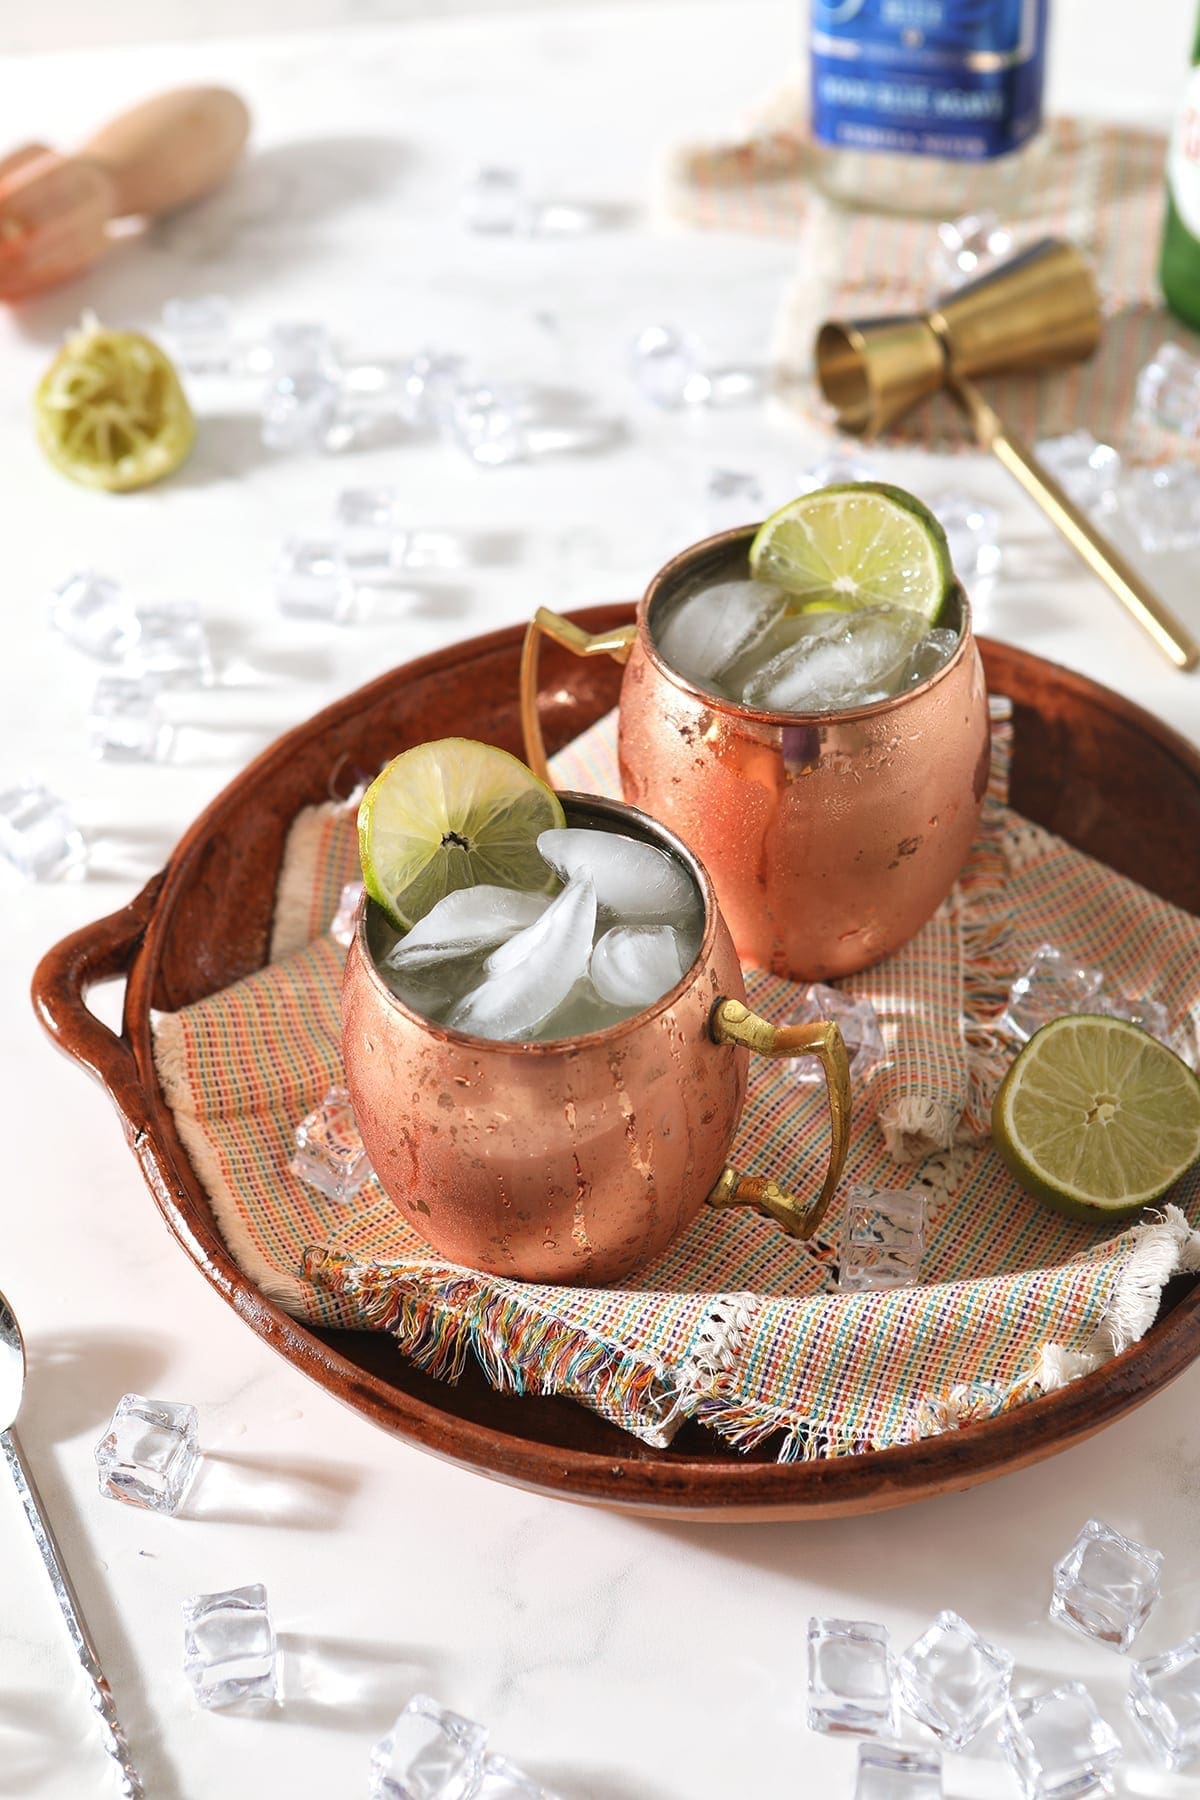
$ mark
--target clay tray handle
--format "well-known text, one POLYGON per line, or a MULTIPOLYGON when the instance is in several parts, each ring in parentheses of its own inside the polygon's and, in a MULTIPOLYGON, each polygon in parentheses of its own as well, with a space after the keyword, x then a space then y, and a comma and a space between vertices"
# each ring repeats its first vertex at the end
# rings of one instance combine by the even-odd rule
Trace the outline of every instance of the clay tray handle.
POLYGON ((126 1138, 132 1143, 143 1130, 145 1091, 128 1037, 114 1033, 86 1004, 91 987, 127 976, 154 911, 166 871, 159 871, 128 905, 74 932, 47 951, 36 968, 30 989, 35 1013, 56 1047, 95 1077, 107 1089, 119 1113, 126 1138))

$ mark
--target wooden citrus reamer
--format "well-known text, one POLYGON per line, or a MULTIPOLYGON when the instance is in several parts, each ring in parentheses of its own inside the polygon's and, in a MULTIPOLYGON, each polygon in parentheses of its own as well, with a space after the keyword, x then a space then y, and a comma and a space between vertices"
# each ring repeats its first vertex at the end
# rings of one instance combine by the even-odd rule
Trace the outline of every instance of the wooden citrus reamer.
POLYGON ((84 272, 104 254, 113 240, 111 227, 118 219, 159 217, 209 192, 232 172, 245 143, 250 125, 248 110, 238 95, 220 87, 191 87, 166 92, 141 103, 107 123, 74 153, 63 155, 42 144, 25 144, 0 159, 0 300, 17 301, 84 272))
POLYGON ((1099 298, 1089 266, 1074 245, 1047 238, 1008 260, 986 276, 939 299, 928 313, 828 323, 820 326, 815 345, 816 370, 823 394, 836 410, 842 430, 865 436, 885 430, 921 401, 946 387, 971 422, 979 446, 992 451, 1168 658, 1183 671, 1200 664, 1200 644, 1039 462, 1034 452, 1009 430, 975 385, 975 377, 1002 372, 1040 371, 1088 357, 1099 343, 1101 324, 1099 298))

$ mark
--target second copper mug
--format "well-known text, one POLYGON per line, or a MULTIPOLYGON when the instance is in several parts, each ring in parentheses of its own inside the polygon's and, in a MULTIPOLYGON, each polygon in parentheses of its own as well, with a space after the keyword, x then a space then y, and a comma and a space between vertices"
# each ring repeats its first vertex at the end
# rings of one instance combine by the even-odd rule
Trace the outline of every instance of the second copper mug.
POLYGON ((615 1280, 662 1251, 707 1204, 755 1207, 798 1238, 812 1234, 832 1198, 845 1160, 850 1118, 850 1082, 845 1048, 836 1026, 825 1021, 779 1028, 747 1009, 741 968, 707 874, 693 855, 664 828, 617 801, 564 795, 569 824, 631 835, 673 854, 690 873, 703 903, 703 933, 695 961, 672 990, 632 1017, 578 1037, 531 1043, 486 1040, 432 1022, 408 1007, 384 982, 378 967, 387 929, 381 913, 364 901, 348 957, 342 991, 343 1054, 355 1117, 376 1174, 399 1210, 419 1234, 455 1263, 527 1280, 596 1284, 615 1280), (811 1196, 793 1196, 769 1178, 744 1175, 727 1161, 744 1102, 750 1054, 819 1056, 827 1083, 832 1132, 826 1179, 811 1196))
POLYGON ((948 622, 960 628, 959 642, 947 662, 928 679, 894 697, 832 713, 802 715, 764 712, 715 696, 666 665, 656 649, 655 624, 681 593, 724 580, 747 578, 752 527, 711 537, 680 553, 653 577, 632 625, 592 636, 561 616, 540 608, 528 630, 522 662, 522 714, 527 762, 549 780, 537 709, 538 644, 543 634, 580 654, 607 654, 625 664, 619 707, 619 760, 623 796, 677 832, 707 866, 742 961, 800 980, 826 980, 854 973, 878 961, 912 937, 948 894, 970 848, 988 779, 990 740, 986 688, 965 593, 955 588, 948 622))

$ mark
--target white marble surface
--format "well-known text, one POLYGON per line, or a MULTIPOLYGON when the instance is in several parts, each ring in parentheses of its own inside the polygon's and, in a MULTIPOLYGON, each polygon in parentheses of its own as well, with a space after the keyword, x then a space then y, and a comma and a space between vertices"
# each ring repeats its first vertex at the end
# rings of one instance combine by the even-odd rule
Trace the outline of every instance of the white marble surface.
MULTIPOLYGON (((0 435, 8 627, 0 671, 0 774, 37 773, 72 799, 97 845, 86 883, 4 893, 2 1062, 9 1144, 0 1279, 27 1327, 32 1363, 25 1437, 106 1658, 153 1800, 364 1794, 367 1746, 417 1686, 490 1723, 498 1741, 572 1800, 741 1800, 756 1793, 850 1793, 853 1747, 806 1734, 802 1707, 803 1631, 810 1612, 881 1618, 905 1642, 939 1606, 952 1605, 1012 1648, 1031 1681, 1078 1671, 1119 1722, 1122 1665, 1044 1623, 1049 1567, 1090 1512, 1166 1550, 1171 1595, 1144 1638, 1155 1649, 1200 1625, 1200 1373, 1069 1455, 975 1492, 870 1520, 738 1529, 652 1524, 537 1500, 422 1457, 328 1400, 239 1325, 167 1236, 124 1147, 108 1101, 41 1041, 24 996, 35 957, 56 938, 124 902, 254 745, 397 660, 527 613, 534 603, 633 594, 664 552, 699 531, 694 496, 711 464, 753 468, 783 490, 818 447, 814 432, 757 407, 681 419, 647 415, 626 385, 621 349, 633 328, 661 316, 705 332, 722 358, 760 354, 795 247, 723 240, 655 226, 642 208, 652 167, 669 141, 722 128, 791 57, 797 32, 790 5, 648 7, 599 11, 0 63, 6 134, 77 132, 101 110, 161 82, 212 75, 243 86, 259 117, 255 158, 230 193, 113 260, 84 285, 0 320, 0 435), (361 350, 402 351, 430 338, 465 347, 494 367, 514 340, 535 344, 534 307, 558 314, 566 342, 548 376, 580 389, 623 429, 605 453, 486 474, 445 448, 380 449, 341 461, 264 457, 244 419, 209 418, 189 469, 163 489, 117 501, 67 486, 40 461, 28 427, 28 393, 63 328, 86 302, 114 321, 150 324, 167 294, 224 289, 248 324, 305 312, 329 318, 361 350), (258 664, 259 684, 177 701, 187 758, 166 769, 118 769, 87 760, 82 713, 95 670, 51 639, 42 621, 45 588, 81 562, 112 571, 139 593, 200 597, 227 656, 258 664), (279 534, 322 513, 343 480, 396 480, 415 523, 497 534, 488 559, 431 582, 410 611, 344 631, 288 626, 274 614, 266 576, 279 534), (206 1715, 192 1709, 179 1671, 181 1595, 256 1580, 267 1582, 287 1648, 289 1699, 269 1721, 206 1715), (117 1396, 129 1389, 198 1403, 209 1464, 184 1518, 162 1521, 98 1498, 91 1449, 117 1396), (460 234, 451 211, 459 177, 481 156, 539 166, 553 191, 611 204, 615 227, 573 243, 483 241, 460 234), (587 532, 588 550, 564 556, 562 535, 587 532)), ((1165 666, 1000 472, 972 459, 944 470, 896 453, 879 458, 889 476, 926 488, 952 480, 1001 507, 1012 555, 985 622, 989 628, 1109 682, 1200 737, 1200 687, 1165 666)), ((58 1619, 11 1495, 0 1482, 0 1793, 26 1800, 99 1800, 113 1791, 58 1619)), ((1124 9, 1063 0, 1054 80, 1065 103, 1161 119, 1177 86, 1189 3, 1142 10, 1136 67, 1128 64, 1124 9)), ((950 1761, 947 1791, 961 1797, 1010 1792, 1000 1764, 973 1754, 950 1761)), ((1151 1773, 1139 1759, 1124 1792, 1183 1797, 1198 1783, 1151 1773)), ((1200 602, 1184 582, 1181 602, 1200 628, 1200 602)))

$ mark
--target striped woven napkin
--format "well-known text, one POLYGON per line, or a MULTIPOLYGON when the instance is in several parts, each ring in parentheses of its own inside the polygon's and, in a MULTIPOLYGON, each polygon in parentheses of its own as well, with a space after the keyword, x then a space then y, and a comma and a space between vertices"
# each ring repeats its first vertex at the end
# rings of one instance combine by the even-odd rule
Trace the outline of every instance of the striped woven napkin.
MULTIPOLYGON (((1035 381, 1027 375, 988 379, 987 395, 1012 427, 1034 441, 1083 427, 1147 460, 1200 451, 1147 428, 1130 429, 1137 372, 1165 339, 1173 339, 1200 355, 1200 336, 1165 311, 1156 277, 1165 201, 1166 138, 1156 132, 1086 120, 1058 117, 1047 123, 1043 160, 1023 190, 1021 216, 1006 220, 1018 248, 1047 235, 1071 238, 1094 266, 1105 308, 1103 342, 1091 360, 1035 381)), ((811 350, 817 326, 826 318, 867 317, 924 308, 946 283, 930 266, 936 238, 938 168, 931 164, 923 217, 848 210, 824 201, 812 178, 812 146, 807 127, 807 84, 798 77, 769 97, 734 141, 689 147, 675 154, 668 172, 667 204, 672 212, 700 228, 785 238, 798 243, 799 267, 777 320, 773 359, 780 388, 798 409, 828 419, 811 375, 811 350)), ((953 402, 941 396, 907 416, 888 435, 932 448, 966 448, 974 442, 953 402)))
MULTIPOLYGON (((991 1095, 1012 1050, 994 1025, 1010 981, 1045 938, 1108 970, 1113 986, 1167 1003, 1181 1048, 1200 1044, 1200 923, 1023 819, 1004 804, 1007 728, 999 728, 981 831, 954 893, 911 945, 845 986, 873 1001, 881 1020, 888 1061, 858 1090, 848 1174, 818 1239, 799 1244, 757 1214, 706 1210, 661 1258, 617 1289, 576 1289, 519 1283, 447 1264, 401 1219, 372 1178, 351 1204, 333 1204, 288 1172, 295 1124, 339 1078, 338 993, 344 953, 327 932, 343 884, 357 875, 353 812, 342 805, 311 808, 296 820, 281 876, 272 962, 252 976, 154 1023, 157 1069, 178 1128, 236 1261, 264 1292, 300 1318, 325 1326, 388 1329, 408 1356, 451 1380, 474 1355, 492 1384, 507 1391, 569 1394, 652 1444, 665 1444, 682 1418, 696 1417, 739 1446, 772 1442, 784 1460, 884 1447, 1004 1410, 1096 1366, 1149 1329, 1164 1282, 1182 1269, 1200 1269, 1200 1174, 1188 1178, 1159 1219, 1113 1236, 1052 1214, 1019 1191, 986 1140, 991 1095), (839 1295, 833 1282, 844 1195, 852 1182, 924 1188, 930 1217, 920 1285, 908 1291, 839 1295)), ((740 1168, 775 1173, 806 1193, 819 1184, 829 1143, 822 1087, 797 1081, 791 1065, 752 1058, 748 1100, 733 1154, 740 1168)), ((615 721, 609 716, 556 760, 559 786, 616 794, 615 721)), ((749 1004, 776 1022, 789 1018, 801 990, 762 970, 747 971, 749 1004)))

